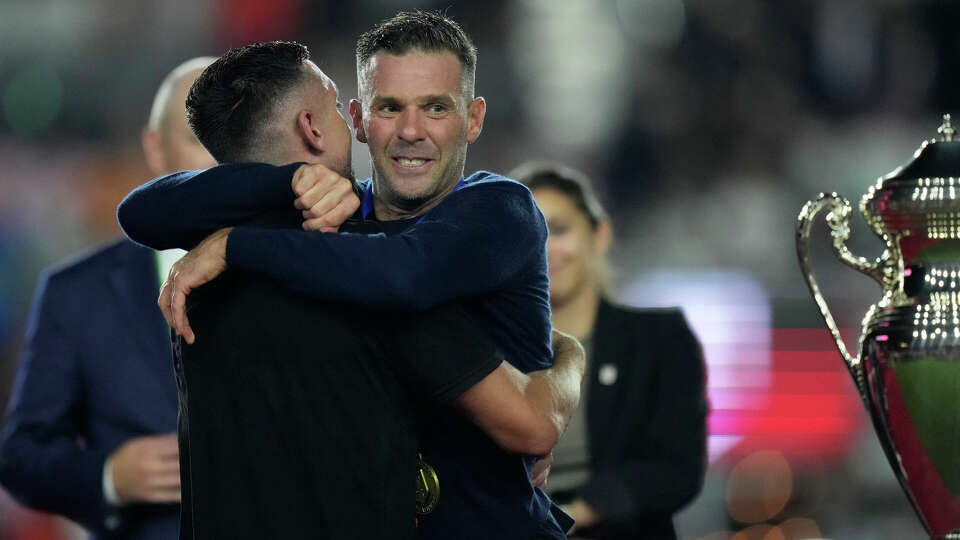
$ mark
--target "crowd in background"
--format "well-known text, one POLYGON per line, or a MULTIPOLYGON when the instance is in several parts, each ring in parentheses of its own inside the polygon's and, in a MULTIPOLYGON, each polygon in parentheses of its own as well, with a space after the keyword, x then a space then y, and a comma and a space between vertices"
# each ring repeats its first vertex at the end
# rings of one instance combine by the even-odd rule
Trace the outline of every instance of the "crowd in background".
MULTIPOLYGON (((444 9, 472 34, 480 51, 477 92, 489 102, 483 137, 470 148, 467 170, 482 166, 502 173, 531 158, 558 160, 589 173, 613 223, 611 292, 614 298, 638 305, 682 305, 705 350, 711 386, 711 475, 702 496, 677 520, 680 535, 696 539, 721 531, 817 528, 824 536, 874 538, 915 536, 920 529, 856 406, 839 411, 847 420, 828 443, 796 456, 776 436, 751 445, 743 440, 760 432, 743 419, 762 416, 785 390, 780 351, 794 349, 798 331, 822 326, 796 269, 792 232, 799 207, 822 190, 858 199, 870 183, 910 157, 923 139, 934 137, 943 113, 957 112, 956 71, 960 40, 951 28, 960 6, 925 0, 766 2, 755 0, 507 0, 479 2, 374 2, 326 3, 302 1, 206 0, 200 2, 8 0, 0 5, 0 160, 5 166, 0 178, 0 401, 6 403, 17 363, 29 304, 41 267, 118 234, 114 211, 123 194, 149 178, 138 144, 155 87, 170 67, 191 56, 220 54, 231 46, 268 39, 295 39, 309 45, 316 63, 336 81, 347 100, 356 94, 353 51, 354 38, 374 21, 405 8, 444 9), (737 493, 766 478, 779 478, 782 489, 765 512, 744 511, 737 493), (725 379, 732 364, 758 375, 760 382, 743 392, 763 390, 764 402, 750 402, 725 379), (849 485, 870 486, 871 497, 855 494, 849 485)), ((880 295, 868 281, 823 263, 821 281, 839 309, 840 326, 855 329, 866 306, 880 295)), ((17 538, 18 509, 0 501, 0 538, 17 538)), ((881 247, 858 221, 851 248, 872 257, 881 247)), ((353 160, 359 177, 370 174, 365 149, 356 144, 353 160)), ((823 357, 835 354, 823 339, 823 357)))

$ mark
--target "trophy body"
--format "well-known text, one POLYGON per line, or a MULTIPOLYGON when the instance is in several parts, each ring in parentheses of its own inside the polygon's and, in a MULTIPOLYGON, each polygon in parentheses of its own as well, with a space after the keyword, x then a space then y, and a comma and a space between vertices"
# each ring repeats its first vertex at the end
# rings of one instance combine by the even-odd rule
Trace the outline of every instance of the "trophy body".
POLYGON ((863 400, 891 466, 929 534, 935 538, 960 538, 960 142, 954 142, 949 114, 940 129, 942 139, 925 141, 912 160, 879 180, 863 197, 859 209, 870 226, 887 245, 882 255, 874 261, 852 255, 845 244, 849 234, 850 203, 834 194, 822 195, 802 208, 797 229, 797 250, 806 281, 863 400), (884 291, 880 300, 869 309, 863 321, 858 356, 849 355, 809 264, 809 236, 814 217, 823 209, 829 210, 826 219, 833 238, 833 250, 842 262, 876 279, 884 291))

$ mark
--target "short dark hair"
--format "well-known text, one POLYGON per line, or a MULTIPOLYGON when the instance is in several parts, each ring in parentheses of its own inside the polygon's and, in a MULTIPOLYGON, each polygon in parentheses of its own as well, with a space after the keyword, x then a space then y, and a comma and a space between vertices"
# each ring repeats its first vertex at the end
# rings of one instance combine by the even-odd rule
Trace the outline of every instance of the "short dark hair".
POLYGON ((188 122, 198 139, 218 162, 250 161, 251 154, 255 152, 264 126, 268 124, 278 102, 304 78, 303 63, 309 59, 309 51, 304 45, 294 42, 274 41, 253 44, 231 49, 206 68, 192 85, 187 98, 186 107, 188 122))
POLYGON ((592 227, 596 227, 601 221, 606 221, 608 216, 592 189, 589 177, 584 173, 562 164, 545 162, 530 162, 521 165, 514 169, 509 176, 526 185, 531 191, 542 188, 555 190, 568 197, 581 212, 587 217, 592 227))
POLYGON ((420 50, 426 52, 451 52, 459 59, 462 70, 462 79, 466 88, 472 88, 475 78, 475 71, 477 60, 477 50, 471 39, 458 23, 440 12, 415 10, 410 12, 402 12, 382 21, 359 37, 356 48, 358 78, 369 61, 376 53, 382 50, 394 55, 403 55, 412 50, 420 50))

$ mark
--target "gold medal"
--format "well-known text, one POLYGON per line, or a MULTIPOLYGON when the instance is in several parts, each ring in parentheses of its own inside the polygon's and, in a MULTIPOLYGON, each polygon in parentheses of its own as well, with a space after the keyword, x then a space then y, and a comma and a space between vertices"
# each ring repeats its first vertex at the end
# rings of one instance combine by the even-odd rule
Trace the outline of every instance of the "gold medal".
POLYGON ((423 459, 422 454, 418 454, 418 463, 415 489, 417 512, 420 515, 428 514, 434 510, 438 502, 440 494, 439 481, 438 476, 432 466, 423 459))

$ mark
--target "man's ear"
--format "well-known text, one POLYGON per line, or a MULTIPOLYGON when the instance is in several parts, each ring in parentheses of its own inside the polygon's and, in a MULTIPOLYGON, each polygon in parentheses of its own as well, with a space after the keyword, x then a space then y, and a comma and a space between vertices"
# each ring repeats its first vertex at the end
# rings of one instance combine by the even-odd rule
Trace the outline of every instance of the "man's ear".
POLYGON ((156 177, 163 175, 166 171, 166 158, 162 142, 160 139, 160 135, 157 131, 147 128, 142 131, 141 140, 142 147, 148 168, 151 174, 156 177))
POLYGON ((362 121, 362 105, 357 99, 351 99, 349 106, 349 113, 351 117, 355 131, 357 140, 362 143, 367 143, 367 140, 362 121))
POLYGON ((323 134, 317 126, 316 119, 313 112, 307 109, 301 109, 297 116, 297 132, 307 148, 313 153, 318 153, 323 151, 323 134))
POLYGON ((478 138, 482 130, 486 109, 486 104, 483 97, 476 97, 468 107, 467 142, 472 143, 478 138))

